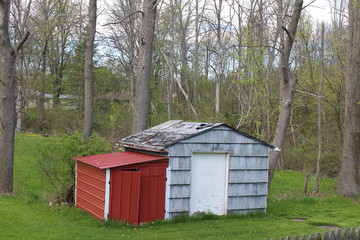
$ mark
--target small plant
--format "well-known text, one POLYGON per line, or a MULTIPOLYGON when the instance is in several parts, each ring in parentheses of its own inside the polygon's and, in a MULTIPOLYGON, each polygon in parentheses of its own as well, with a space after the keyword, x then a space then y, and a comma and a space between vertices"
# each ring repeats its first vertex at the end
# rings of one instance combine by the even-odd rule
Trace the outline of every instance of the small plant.
POLYGON ((91 155, 102 153, 110 152, 111 150, 110 144, 98 136, 94 134, 85 142, 83 140, 83 136, 80 134, 75 134, 71 135, 63 135, 58 142, 43 149, 39 149, 39 156, 36 160, 36 164, 39 171, 44 174, 52 189, 51 191, 52 196, 50 198, 49 202, 52 206, 60 203, 65 202, 71 205, 74 204, 74 190, 75 160, 71 157, 91 155))

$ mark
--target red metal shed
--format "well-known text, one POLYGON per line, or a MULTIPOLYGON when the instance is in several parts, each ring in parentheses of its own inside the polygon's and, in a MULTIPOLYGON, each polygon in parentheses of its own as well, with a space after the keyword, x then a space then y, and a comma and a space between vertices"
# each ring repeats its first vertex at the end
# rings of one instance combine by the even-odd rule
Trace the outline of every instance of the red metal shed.
POLYGON ((164 218, 165 204, 166 170, 168 166, 168 157, 147 154, 136 152, 119 152, 113 153, 95 155, 80 157, 76 157, 75 201, 76 206, 87 211, 97 218, 105 220, 110 219, 123 220, 131 224, 136 224, 164 218))

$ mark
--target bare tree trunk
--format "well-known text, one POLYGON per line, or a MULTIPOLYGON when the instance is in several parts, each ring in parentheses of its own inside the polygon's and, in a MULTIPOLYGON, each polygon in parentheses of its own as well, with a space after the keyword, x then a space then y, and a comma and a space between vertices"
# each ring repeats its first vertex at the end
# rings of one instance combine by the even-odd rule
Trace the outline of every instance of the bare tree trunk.
POLYGON ((186 4, 183 5, 182 0, 175 1, 175 2, 177 6, 178 5, 179 16, 177 20, 179 23, 179 28, 180 56, 181 67, 180 72, 180 77, 182 85, 184 85, 187 93, 190 94, 190 90, 188 76, 187 70, 188 72, 187 51, 188 51, 187 46, 187 30, 188 30, 191 13, 191 11, 184 11, 186 6, 186 4), (187 16, 182 15, 186 12, 187 12, 187 16))
POLYGON ((93 88, 94 83, 93 76, 93 61, 94 43, 96 31, 97 7, 97 0, 89 0, 89 16, 88 31, 87 35, 85 51, 84 56, 84 73, 85 83, 84 87, 85 91, 84 102, 84 124, 83 133, 85 141, 91 136, 92 132, 94 116, 93 112, 94 86, 93 88))
POLYGON ((18 84, 17 89, 16 109, 16 113, 17 117, 16 122, 16 132, 20 132, 23 130, 22 123, 23 117, 23 113, 25 106, 25 99, 24 92, 25 88, 25 84, 24 61, 24 56, 22 53, 21 57, 20 62, 19 72, 20 71, 18 84))
MULTIPOLYGON (((129 17, 129 25, 131 29, 129 29, 129 36, 130 40, 128 50, 129 48, 129 63, 127 69, 129 78, 130 92, 130 99, 131 109, 134 109, 134 102, 135 84, 136 77, 134 72, 134 68, 136 59, 135 53, 136 49, 136 40, 135 42, 136 36, 136 32, 135 21, 134 16, 130 16, 132 17, 129 17)), ((132 1, 134 0, 129 0, 128 2, 130 10, 130 14, 136 11, 136 7, 134 3, 132 1)))
POLYGON ((322 151, 322 144, 323 146, 322 139, 322 117, 321 112, 322 114, 322 108, 321 104, 322 100, 323 82, 324 78, 324 23, 322 23, 321 28, 321 73, 319 86, 318 93, 318 145, 318 154, 317 161, 315 178, 314 193, 318 194, 319 192, 320 178, 321 169, 322 151))
POLYGON ((303 193, 305 196, 307 193, 308 185, 310 174, 308 171, 305 176, 304 182, 303 193))
POLYGON ((200 23, 199 16, 199 0, 195 0, 195 33, 194 60, 194 69, 193 92, 193 101, 195 104, 198 99, 198 89, 199 69, 199 37, 200 31, 199 27, 200 23))
MULTIPOLYGON (((67 39, 62 39, 61 42, 60 58, 58 64, 57 62, 56 70, 54 73, 56 77, 53 83, 54 90, 53 91, 53 104, 55 105, 59 105, 60 103, 60 99, 61 91, 62 91, 61 87, 63 80, 63 74, 65 67, 65 54, 67 39)), ((63 37, 67 34, 63 31, 62 30, 61 38, 65 38, 63 37)))
POLYGON ((10 0, 2 0, 0 3, 0 74, 1 83, 0 81, 0 94, 1 98, 0 103, 0 174, 0 195, 6 193, 12 193, 13 189, 13 167, 14 145, 15 117, 15 56, 14 49, 11 47, 8 30, 9 22, 10 0))
POLYGON ((16 109, 17 113, 16 124, 16 132, 21 132, 23 129, 22 125, 23 121, 23 117, 24 103, 23 88, 19 86, 17 94, 16 109))
POLYGON ((144 0, 143 5, 143 9, 142 24, 140 32, 140 38, 139 61, 139 71, 137 77, 136 89, 134 106, 133 115, 133 121, 132 132, 135 133, 144 130, 148 127, 148 117, 150 105, 150 85, 152 62, 153 44, 155 25, 156 14, 157 0, 144 0))
POLYGON ((216 32, 217 40, 216 51, 217 57, 216 62, 217 60, 216 67, 216 72, 215 93, 215 113, 217 119, 219 117, 220 109, 220 89, 222 78, 222 73, 223 75, 222 68, 223 57, 222 48, 221 25, 221 17, 222 5, 223 1, 222 0, 218 0, 218 5, 215 3, 217 21, 217 25, 216 32))
MULTIPOLYGON (((174 62, 175 41, 175 32, 173 27, 169 28, 170 34, 170 42, 169 57, 168 61, 165 57, 165 62, 167 63, 169 70, 167 84, 167 106, 168 119, 169 121, 172 117, 172 113, 173 87, 173 83, 175 78, 174 75, 175 73, 174 68, 175 60, 174 62)), ((171 21, 170 25, 175 25, 175 17, 176 13, 175 9, 175 5, 174 1, 170 0, 171 15, 170 20, 171 21)))
MULTIPOLYGON (((281 106, 273 143, 272 144, 278 148, 282 148, 285 139, 286 133, 289 123, 294 95, 296 87, 297 77, 296 75, 291 73, 289 63, 290 65, 290 55, 291 51, 294 41, 300 16, 302 10, 303 0, 296 0, 288 29, 283 26, 283 30, 286 32, 286 36, 282 43, 282 47, 280 63, 281 65, 281 79, 280 90, 281 106)), ((270 153, 269 158, 269 177, 268 186, 270 189, 271 182, 275 172, 276 167, 280 153, 279 151, 275 151, 270 153)))
POLYGON ((11 194, 13 191, 13 171, 14 149, 14 139, 16 123, 16 116, 15 73, 15 62, 16 56, 23 43, 27 40, 28 33, 15 49, 11 45, 9 33, 9 26, 10 0, 1 0, 0 3, 0 81, 0 156, 0 194, 11 194))
POLYGON ((348 63, 349 68, 346 83, 345 110, 345 126, 340 173, 339 176, 339 184, 337 190, 338 193, 349 197, 352 197, 359 193, 359 187, 357 181, 357 176, 358 174, 357 169, 360 156, 360 103, 360 43, 360 0, 349 1, 349 52, 348 63))
POLYGON ((38 117, 37 127, 38 131, 42 131, 44 130, 45 116, 45 94, 46 74, 47 59, 48 43, 48 37, 46 36, 44 47, 42 53, 41 72, 40 90, 39 92, 40 96, 39 97, 39 110, 38 108, 39 114, 39 119, 38 117))

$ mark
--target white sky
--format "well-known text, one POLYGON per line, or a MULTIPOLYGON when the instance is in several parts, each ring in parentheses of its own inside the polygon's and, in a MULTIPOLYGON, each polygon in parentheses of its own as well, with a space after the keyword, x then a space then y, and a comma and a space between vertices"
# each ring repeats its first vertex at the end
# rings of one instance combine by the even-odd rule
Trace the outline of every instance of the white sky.
POLYGON ((305 11, 309 13, 314 19, 315 21, 319 21, 330 22, 331 20, 331 15, 330 4, 328 0, 317 0, 314 2, 313 3, 314 0, 304 0, 304 2, 303 6, 307 6, 305 9, 305 11))
MULTIPOLYGON (((319 21, 330 22, 331 18, 330 9, 330 5, 329 0, 304 0, 303 6, 305 7, 306 5, 305 11, 309 13, 314 19, 315 21, 319 21)), ((106 23, 106 16, 108 12, 104 3, 105 2, 111 3, 114 0, 99 0, 99 11, 100 15, 98 21, 102 24, 106 23)), ((162 0, 165 1, 167 0, 162 0)))
MULTIPOLYGON (((311 15, 315 22, 321 22, 330 23, 331 21, 331 14, 330 1, 332 0, 304 0, 303 6, 306 7, 305 11, 311 15)), ((108 31, 107 27, 103 27, 102 25, 106 23, 107 23, 107 15, 109 11, 107 11, 107 7, 105 4, 105 2, 111 3, 115 0, 98 0, 99 9, 98 10, 99 14, 98 18, 98 22, 97 31, 106 34, 107 30, 108 31)), ((160 0, 163 1, 169 1, 167 0, 160 0)))

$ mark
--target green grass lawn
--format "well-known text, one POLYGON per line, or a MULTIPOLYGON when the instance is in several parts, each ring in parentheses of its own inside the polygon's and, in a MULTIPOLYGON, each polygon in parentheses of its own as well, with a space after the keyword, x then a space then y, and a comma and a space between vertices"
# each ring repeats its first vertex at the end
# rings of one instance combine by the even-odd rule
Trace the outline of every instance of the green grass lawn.
MULTIPOLYGON (((211 216, 204 216, 196 219, 180 218, 170 221, 160 221, 140 226, 129 226, 122 223, 97 221, 85 212, 73 207, 65 206, 50 207, 45 203, 50 188, 45 178, 36 168, 35 160, 39 153, 40 149, 46 145, 55 143, 57 138, 26 135, 17 135, 16 142, 14 180, 15 196, 0 196, 0 239, 245 239, 266 239, 273 238, 278 239, 282 236, 307 234, 325 231, 317 226, 338 226, 344 228, 356 227, 360 226, 360 219, 358 215, 360 208, 358 199, 346 199, 335 194, 336 180, 323 177, 320 189, 322 197, 303 196, 301 192, 303 187, 304 173, 288 171, 278 171, 275 176, 268 202, 267 214, 243 215, 236 215, 223 217, 211 216), (290 219, 302 219, 305 221, 294 221, 290 219)), ((309 191, 313 185, 313 181, 309 182, 309 191)))

